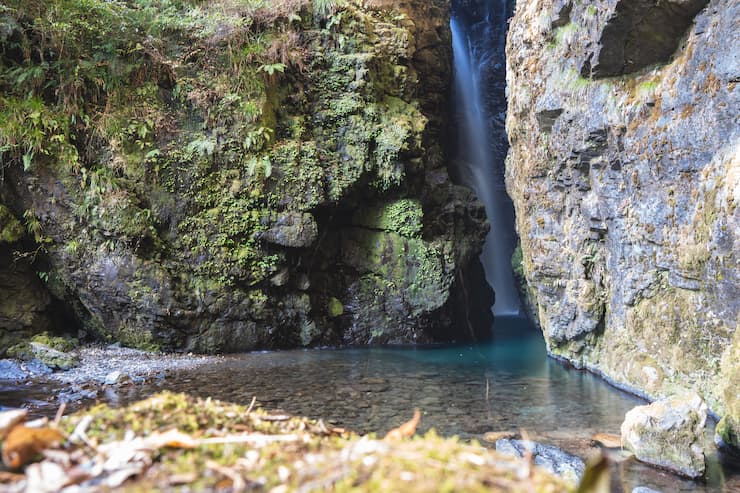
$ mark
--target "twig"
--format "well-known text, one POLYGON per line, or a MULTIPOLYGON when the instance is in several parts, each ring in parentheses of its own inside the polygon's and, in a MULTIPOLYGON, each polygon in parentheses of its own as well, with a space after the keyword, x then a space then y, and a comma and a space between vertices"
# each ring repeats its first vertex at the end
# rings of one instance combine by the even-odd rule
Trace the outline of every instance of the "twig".
POLYGON ((66 409, 66 402, 62 402, 56 413, 55 418, 53 422, 55 426, 58 426, 64 413, 66 409))
POLYGON ((287 435, 266 435, 255 433, 256 434, 240 435, 233 435, 221 437, 213 437, 197 440, 198 445, 225 444, 237 444, 242 443, 265 444, 280 442, 291 442, 300 441, 301 437, 293 434, 287 435))
POLYGON ((253 396, 252 400, 246 412, 247 417, 251 412, 256 402, 256 396, 253 396))
POLYGON ((246 483, 241 475, 237 473, 233 470, 223 466, 209 459, 206 463, 206 467, 215 471, 220 474, 229 478, 232 482, 232 489, 235 491, 243 491, 246 487, 246 483))

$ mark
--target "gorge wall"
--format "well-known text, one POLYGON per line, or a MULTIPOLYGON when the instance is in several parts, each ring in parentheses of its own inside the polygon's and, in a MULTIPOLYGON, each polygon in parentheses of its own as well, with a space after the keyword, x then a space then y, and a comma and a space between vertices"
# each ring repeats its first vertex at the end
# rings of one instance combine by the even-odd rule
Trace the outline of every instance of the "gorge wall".
POLYGON ((507 187, 515 205, 529 295, 551 353, 655 398, 685 387, 697 389, 716 413, 727 416, 719 428, 726 440, 737 442, 740 413, 740 318, 740 90, 739 26, 740 4, 729 0, 700 1, 604 0, 596 2, 541 0, 518 3, 507 44, 509 105, 507 125, 511 146, 507 168, 507 187))
POLYGON ((476 260, 487 230, 483 209, 470 192, 449 182, 444 145, 450 74, 449 5, 444 1, 247 1, 191 2, 17 1, 0 6, 0 232, 0 340, 0 354, 33 331, 64 328, 46 309, 56 302, 83 327, 82 334, 138 347, 215 352, 306 345, 423 342, 477 337, 476 327, 455 328, 454 319, 463 320, 465 269, 476 260))

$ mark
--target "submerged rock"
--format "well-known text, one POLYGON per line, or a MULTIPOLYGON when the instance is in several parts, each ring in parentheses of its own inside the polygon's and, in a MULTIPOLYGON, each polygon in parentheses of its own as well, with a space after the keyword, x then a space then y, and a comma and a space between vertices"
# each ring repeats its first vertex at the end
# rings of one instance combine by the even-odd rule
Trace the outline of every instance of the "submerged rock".
POLYGON ((686 476, 694 478, 702 476, 705 470, 705 462, 703 442, 707 415, 707 406, 698 394, 691 392, 657 401, 647 406, 637 406, 628 412, 621 427, 623 445, 635 454, 640 461, 674 471, 686 476))
POLYGON ((531 453, 535 465, 539 466, 573 483, 578 483, 581 479, 584 473, 586 465, 584 461, 578 457, 567 453, 557 447, 526 440, 501 439, 496 441, 495 447, 497 451, 503 453, 520 457, 524 457, 527 452, 531 453))

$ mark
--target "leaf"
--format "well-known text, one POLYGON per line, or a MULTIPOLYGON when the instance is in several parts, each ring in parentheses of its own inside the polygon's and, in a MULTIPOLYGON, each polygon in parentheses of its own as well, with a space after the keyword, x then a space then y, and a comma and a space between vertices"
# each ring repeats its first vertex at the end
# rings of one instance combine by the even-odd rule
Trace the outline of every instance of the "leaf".
POLYGON ((31 167, 33 158, 33 153, 27 153, 23 155, 23 161, 24 171, 28 171, 31 167))
POLYGON ((622 445, 621 436, 619 435, 604 433, 598 433, 591 437, 593 441, 598 443, 605 447, 610 448, 620 448, 622 445))
POLYGON ((263 160, 264 174, 265 178, 269 178, 271 176, 272 172, 272 164, 268 157, 264 157, 263 160))
POLYGON ((413 418, 409 421, 405 423, 400 426, 389 431, 386 435, 384 439, 387 440, 396 440, 413 436, 415 433, 421 418, 420 411, 417 409, 415 409, 413 418))
POLYGON ((198 447, 198 442, 189 435, 186 434, 175 429, 172 429, 162 433, 156 431, 145 438, 145 443, 155 449, 167 447, 171 448, 192 449, 198 447))
POLYGON ((52 428, 29 428, 21 425, 14 428, 8 435, 3 445, 2 452, 2 459, 5 464, 12 469, 17 469, 29 463, 41 452, 56 445, 64 440, 64 437, 60 431, 52 428))

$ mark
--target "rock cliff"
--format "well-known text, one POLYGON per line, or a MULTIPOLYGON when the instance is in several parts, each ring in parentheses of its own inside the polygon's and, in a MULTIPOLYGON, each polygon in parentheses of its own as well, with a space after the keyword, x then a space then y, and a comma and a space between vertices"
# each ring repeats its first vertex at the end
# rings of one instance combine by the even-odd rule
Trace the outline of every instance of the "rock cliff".
MULTIPOLYGON (((26 236, 1 243, 16 252, 33 251, 47 291, 38 292, 36 308, 55 298, 70 307, 88 335, 133 346, 213 352, 302 345, 416 342, 474 337, 474 328, 455 329, 452 322, 467 267, 478 253, 486 230, 483 209, 468 191, 451 184, 446 171, 444 143, 450 70, 449 7, 444 1, 370 2, 319 0, 185 2, 29 1, 7 1, 0 9, 0 151, 0 213, 25 224, 26 236)), ((0 332, 9 333, 14 327, 0 322, 0 332)))
POLYGON ((509 100, 507 127, 511 145, 507 166, 507 187, 515 204, 527 288, 551 353, 602 374, 617 383, 654 397, 671 394, 681 387, 699 391, 716 413, 732 415, 737 427, 738 373, 737 345, 740 308, 740 134, 740 114, 739 3, 726 0, 699 1, 611 0, 596 2, 541 0, 519 3, 510 31, 507 45, 509 100))

